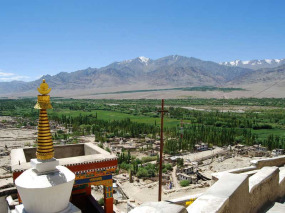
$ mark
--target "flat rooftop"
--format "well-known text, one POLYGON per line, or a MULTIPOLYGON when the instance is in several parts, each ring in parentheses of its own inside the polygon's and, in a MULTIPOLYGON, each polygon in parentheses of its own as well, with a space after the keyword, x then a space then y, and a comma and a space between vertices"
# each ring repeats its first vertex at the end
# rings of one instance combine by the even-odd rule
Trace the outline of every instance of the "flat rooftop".
MULTIPOLYGON (((116 160, 117 158, 116 156, 111 154, 103 149, 92 143, 85 143, 83 144, 64 145, 58 146, 54 146, 55 158, 59 160, 60 165, 66 166, 77 165, 100 162, 107 161, 116 160)), ((30 161, 31 159, 36 158, 36 148, 20 148, 11 150, 11 166, 12 172, 24 171, 31 168, 30 161)))

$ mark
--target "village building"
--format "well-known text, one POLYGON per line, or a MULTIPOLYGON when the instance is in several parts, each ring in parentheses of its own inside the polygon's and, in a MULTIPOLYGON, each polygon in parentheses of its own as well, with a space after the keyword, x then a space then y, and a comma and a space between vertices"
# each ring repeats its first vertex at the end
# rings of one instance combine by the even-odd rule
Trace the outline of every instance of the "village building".
POLYGON ((272 152, 273 157, 274 156, 283 155, 284 153, 284 149, 274 149, 272 152))
POLYGON ((283 155, 284 153, 284 149, 276 149, 276 153, 279 155, 283 155))
POLYGON ((175 164, 177 161, 177 159, 182 159, 182 157, 180 156, 171 156, 171 155, 167 157, 166 156, 165 161, 167 161, 168 163, 175 164))
POLYGON ((147 138, 145 138, 145 142, 148 144, 152 144, 155 143, 155 139, 147 138))
POLYGON ((194 169, 193 166, 189 166, 185 167, 182 169, 183 173, 188 174, 186 175, 193 174, 194 173, 194 169))
POLYGON ((155 141, 154 144, 158 146, 160 146, 160 141, 155 141))
POLYGON ((151 156, 155 156, 159 153, 155 150, 152 149, 148 150, 145 152, 146 155, 151 156))
POLYGON ((268 149, 266 147, 259 145, 253 145, 254 148, 258 151, 266 152, 268 149))
POLYGON ((179 181, 186 180, 188 180, 190 184, 192 184, 197 183, 197 179, 198 180, 196 175, 189 175, 182 173, 177 173, 177 177, 179 181))
POLYGON ((208 150, 208 145, 204 143, 199 143, 201 144, 196 144, 194 147, 196 151, 204 151, 208 150))
POLYGON ((244 147, 244 149, 242 153, 249 156, 254 157, 260 157, 268 155, 267 150, 267 148, 260 145, 255 145, 248 147, 244 147))
POLYGON ((187 180, 191 183, 192 183, 192 179, 191 176, 183 173, 178 173, 177 176, 179 181, 186 180, 187 180))
POLYGON ((246 150, 245 145, 239 144, 237 144, 234 149, 234 151, 238 154, 245 154, 246 150))
POLYGON ((262 151, 254 150, 250 149, 247 151, 247 155, 253 157, 261 157, 265 155, 266 153, 262 151))

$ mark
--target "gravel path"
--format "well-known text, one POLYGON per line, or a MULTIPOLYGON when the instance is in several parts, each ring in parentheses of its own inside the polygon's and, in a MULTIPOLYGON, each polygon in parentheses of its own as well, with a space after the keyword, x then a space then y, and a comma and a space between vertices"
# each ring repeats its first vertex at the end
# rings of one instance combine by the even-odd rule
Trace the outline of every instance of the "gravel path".
POLYGON ((177 167, 177 165, 173 167, 172 175, 172 179, 174 186, 174 188, 180 188, 180 184, 178 182, 176 173, 177 167))

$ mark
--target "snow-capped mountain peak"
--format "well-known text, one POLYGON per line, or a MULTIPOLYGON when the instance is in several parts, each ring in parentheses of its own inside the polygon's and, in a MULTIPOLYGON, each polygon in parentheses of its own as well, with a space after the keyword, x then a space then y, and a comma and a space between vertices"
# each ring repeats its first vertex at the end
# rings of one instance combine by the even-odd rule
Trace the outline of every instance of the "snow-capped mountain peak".
POLYGON ((236 60, 228 62, 222 62, 218 64, 229 66, 233 66, 247 68, 254 69, 254 70, 262 68, 273 68, 279 66, 283 64, 285 64, 285 59, 266 59, 262 60, 250 60, 244 61, 240 60, 236 60))
POLYGON ((146 57, 142 56, 141 56, 137 58, 141 60, 140 61, 147 64, 150 59, 146 57))
POLYGON ((143 56, 139 56, 141 57, 138 57, 134 59, 125 60, 120 62, 116 62, 119 64, 128 64, 132 62, 139 62, 144 64, 147 65, 150 60, 151 59, 143 56))

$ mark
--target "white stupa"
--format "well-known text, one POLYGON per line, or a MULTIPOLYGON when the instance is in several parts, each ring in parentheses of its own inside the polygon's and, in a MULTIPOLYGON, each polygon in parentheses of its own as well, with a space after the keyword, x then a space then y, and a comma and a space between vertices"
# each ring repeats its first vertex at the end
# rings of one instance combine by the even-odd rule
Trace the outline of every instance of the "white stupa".
POLYGON ((48 118, 46 110, 52 108, 50 104, 50 96, 48 94, 51 90, 45 82, 45 79, 38 90, 42 95, 38 95, 38 101, 35 107, 36 109, 40 109, 40 115, 38 129, 38 137, 37 158, 31 160, 32 168, 25 171, 14 181, 23 204, 16 206, 14 210, 18 213, 81 213, 81 210, 69 202, 70 197, 75 178, 74 173, 64 166, 59 166, 59 161, 54 158, 54 152, 52 138, 50 131, 48 118))

